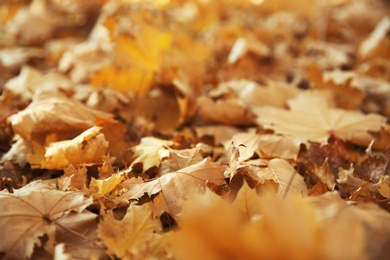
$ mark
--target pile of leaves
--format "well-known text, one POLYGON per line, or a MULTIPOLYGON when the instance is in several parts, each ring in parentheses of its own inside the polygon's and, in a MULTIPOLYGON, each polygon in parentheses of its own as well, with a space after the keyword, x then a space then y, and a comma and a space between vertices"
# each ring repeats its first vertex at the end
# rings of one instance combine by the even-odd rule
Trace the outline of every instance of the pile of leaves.
POLYGON ((0 249, 2 259, 362 259, 390 259, 390 247, 390 124, 390 34, 389 1, 371 0, 284 1, 280 0, 161 0, 157 1, 115 0, 2 0, 0 7, 0 123, 1 162, 0 167, 0 226, 2 234, 0 249))

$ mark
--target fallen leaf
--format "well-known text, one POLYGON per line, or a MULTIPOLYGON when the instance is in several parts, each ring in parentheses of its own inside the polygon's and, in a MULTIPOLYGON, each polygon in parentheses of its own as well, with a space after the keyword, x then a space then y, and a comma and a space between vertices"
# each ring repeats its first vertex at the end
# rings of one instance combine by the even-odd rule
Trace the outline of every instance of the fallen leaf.
POLYGON ((278 184, 278 194, 282 197, 288 197, 293 196, 297 194, 302 196, 306 196, 308 194, 308 190, 304 181, 303 177, 299 175, 291 165, 286 161, 282 159, 273 159, 268 162, 268 166, 264 168, 260 168, 258 175, 261 179, 268 180, 272 180, 278 184))
POLYGON ((118 185, 125 177, 122 173, 116 173, 109 177, 102 180, 98 180, 94 178, 92 178, 90 184, 89 189, 92 196, 94 200, 96 200, 104 196, 105 196, 114 190, 118 185))
POLYGON ((135 184, 131 183, 131 179, 122 183, 122 186, 128 190, 120 196, 121 199, 125 198, 129 200, 137 200, 146 195, 150 197, 157 194, 159 195, 154 200, 155 204, 153 212, 153 216, 159 216, 163 213, 166 212, 175 217, 180 212, 182 203, 190 196, 206 186, 210 184, 220 186, 226 183, 223 174, 224 168, 213 163, 207 159, 174 172, 166 174, 156 179, 139 184, 135 184))
POLYGON ((158 167, 160 164, 162 159, 169 156, 169 152, 168 147, 174 143, 171 141, 167 141, 152 137, 145 137, 141 139, 141 143, 133 148, 135 155, 137 158, 132 162, 131 167, 138 163, 142 163, 142 171, 144 172, 153 167, 158 167))
POLYGON ((329 137, 334 136, 342 140, 351 140, 354 136, 371 131, 379 131, 385 122, 384 117, 376 114, 371 114, 365 115, 356 111, 350 111, 327 107, 325 102, 320 106, 309 106, 301 101, 290 105, 291 110, 286 110, 270 107, 259 107, 254 110, 258 117, 256 122, 266 128, 273 129, 278 134, 293 136, 301 139, 302 144, 308 141, 318 142, 322 144, 326 144, 329 137))
POLYGON ((228 125, 247 125, 252 124, 255 117, 253 113, 247 108, 239 102, 233 99, 229 100, 220 100, 214 101, 207 97, 203 96, 198 98, 198 103, 199 112, 198 110, 199 115, 202 119, 210 122, 227 124, 228 125))
POLYGON ((15 133, 17 133, 23 137, 29 139, 33 133, 62 132, 83 131, 95 125, 97 117, 108 119, 113 115, 92 109, 75 100, 70 99, 59 93, 55 92, 43 92, 35 95, 31 104, 24 110, 8 118, 15 133))
POLYGON ((267 157, 278 157, 286 159, 296 159, 300 148, 300 143, 291 136, 282 136, 266 134, 246 133, 240 133, 234 135, 231 139, 225 142, 225 150, 227 145, 233 142, 236 146, 237 145, 240 151, 240 161, 245 161, 251 158, 256 153, 260 158, 267 157))
POLYGON ((33 168, 58 169, 63 169, 67 167, 71 164, 75 166, 79 166, 85 164, 90 164, 102 163, 104 156, 106 155, 108 144, 104 136, 101 132, 101 127, 94 126, 85 131, 73 139, 64 141, 50 143, 45 149, 44 155, 37 154, 33 154, 28 157, 30 163, 33 168))
POLYGON ((51 244, 55 242, 54 237, 58 228, 63 228, 59 223, 60 219, 67 218, 71 212, 81 212, 92 203, 91 199, 85 197, 83 193, 58 191, 51 184, 40 181, 35 181, 26 186, 11 193, 4 191, 0 192, 0 202, 2 206, 2 211, 0 214, 0 225, 3 232, 7 233, 7 239, 3 239, 0 245, 0 251, 4 253, 6 258, 14 258, 18 259, 30 257, 33 252, 34 246, 43 246, 39 236, 47 235, 49 239, 47 243, 51 244), (18 225, 11 224, 15 222, 18 225))
POLYGON ((152 240, 159 240, 159 236, 158 232, 162 231, 161 223, 156 219, 152 217, 152 211, 149 205, 145 204, 141 206, 131 204, 129 208, 127 209, 125 217, 121 220, 116 219, 112 211, 110 211, 105 214, 103 219, 99 224, 97 232, 99 237, 107 248, 105 252, 120 258, 124 258, 140 259, 143 257, 152 257, 151 253, 153 252, 152 246, 157 246, 152 240))

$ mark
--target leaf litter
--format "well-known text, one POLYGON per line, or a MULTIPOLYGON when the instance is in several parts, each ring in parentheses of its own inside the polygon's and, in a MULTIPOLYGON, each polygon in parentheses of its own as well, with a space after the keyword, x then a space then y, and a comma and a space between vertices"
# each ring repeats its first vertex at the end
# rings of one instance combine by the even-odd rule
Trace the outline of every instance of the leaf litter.
POLYGON ((0 117, 0 227, 4 235, 0 242, 1 259, 282 259, 388 259, 390 243, 389 117, 390 113, 389 2, 379 0, 340 1, 228 0, 184 0, 18 1, 5 0, 0 7, 0 117))

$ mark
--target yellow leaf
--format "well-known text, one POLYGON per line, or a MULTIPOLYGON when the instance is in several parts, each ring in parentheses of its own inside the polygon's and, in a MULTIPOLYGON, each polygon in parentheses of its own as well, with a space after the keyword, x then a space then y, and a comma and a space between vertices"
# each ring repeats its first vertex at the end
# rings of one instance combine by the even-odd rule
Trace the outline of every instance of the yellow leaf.
POLYGON ((63 169, 72 164, 76 166, 84 164, 88 164, 101 163, 107 151, 108 143, 105 139, 104 135, 101 132, 101 127, 94 126, 73 139, 69 140, 50 143, 43 155, 35 154, 28 156, 29 161, 32 165, 32 167, 50 169, 63 169))
POLYGON ((128 191, 121 195, 121 198, 132 199, 138 199, 145 195, 145 194, 151 197, 156 194, 160 193, 154 200, 155 206, 153 216, 159 216, 166 211, 175 217, 180 211, 182 202, 184 201, 190 196, 202 189, 208 184, 221 185, 225 184, 225 180, 223 174, 224 168, 209 161, 209 159, 205 159, 202 161, 171 173, 166 174, 154 180, 141 183, 135 183, 131 180, 123 182, 122 186, 128 189, 128 191))
POLYGON ((157 168, 160 164, 162 159, 169 156, 169 150, 166 148, 174 143, 171 141, 167 141, 152 137, 145 137, 141 139, 141 143, 133 148, 136 158, 131 165, 132 166, 138 163, 142 163, 143 167, 143 171, 146 171, 151 168, 156 166, 157 168))
POLYGON ((91 179, 90 187, 90 191, 92 195, 95 200, 99 198, 104 196, 114 190, 121 181, 125 178, 123 174, 124 173, 116 173, 118 174, 114 174, 110 177, 102 180, 98 180, 94 178, 91 179))
POLYGON ((366 133, 369 131, 379 131, 386 120, 384 117, 377 114, 371 114, 365 115, 360 112, 333 108, 328 107, 325 101, 319 96, 317 96, 318 102, 311 100, 312 95, 303 95, 289 103, 292 110, 287 110, 270 107, 258 107, 254 109, 256 114, 258 115, 257 122, 265 128, 273 129, 278 134, 288 135, 300 138, 303 143, 310 141, 318 142, 322 144, 326 144, 329 137, 334 135, 343 140, 350 140, 355 136, 366 133))
POLYGON ((109 211, 104 217, 103 221, 100 222, 97 233, 100 238, 107 248, 106 253, 114 255, 119 258, 125 257, 129 259, 139 258, 142 255, 152 251, 150 247, 153 240, 157 240, 159 235, 155 233, 162 230, 160 220, 152 218, 152 213, 149 205, 145 204, 141 206, 138 206, 131 204, 126 213, 125 217, 121 220, 117 220, 114 216, 112 211, 109 211))
POLYGON ((39 181, 35 181, 26 186, 11 193, 4 191, 0 192, 0 204, 2 209, 0 215, 0 224, 3 233, 8 235, 2 237, 0 244, 0 252, 5 253, 5 258, 10 259, 24 259, 29 257, 33 254, 34 245, 39 247, 43 244, 39 238, 46 234, 49 240, 49 244, 54 242, 57 229, 62 229, 65 225, 59 225, 59 221, 72 215, 71 212, 81 212, 92 203, 91 199, 85 197, 83 193, 77 192, 69 192, 59 191, 55 189, 55 185, 45 182, 39 181))
POLYGON ((278 194, 282 197, 287 197, 295 195, 305 196, 308 194, 308 190, 304 181, 303 177, 297 173, 293 167, 286 161, 281 159, 272 159, 268 164, 267 168, 260 169, 258 176, 266 180, 272 180, 276 182, 279 186, 278 190, 278 194))

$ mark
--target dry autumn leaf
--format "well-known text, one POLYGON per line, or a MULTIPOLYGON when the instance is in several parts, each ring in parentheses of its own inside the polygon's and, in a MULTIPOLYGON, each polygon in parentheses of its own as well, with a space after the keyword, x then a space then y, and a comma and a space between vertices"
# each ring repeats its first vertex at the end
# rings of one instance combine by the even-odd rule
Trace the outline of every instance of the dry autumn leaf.
POLYGON ((268 162, 267 168, 260 168, 260 170, 257 174, 261 179, 266 180, 272 180, 278 184, 278 194, 282 197, 286 197, 296 195, 306 196, 308 194, 308 190, 304 181, 303 177, 299 175, 291 165, 287 161, 280 159, 273 159, 268 162))
POLYGON ((97 118, 102 118, 109 119, 113 115, 89 108, 76 100, 70 99, 57 92, 43 92, 35 95, 31 104, 24 110, 8 118, 12 126, 13 130, 24 138, 30 138, 33 133, 62 132, 83 131, 95 125, 97 118))
POLYGON ((131 167, 141 162, 143 171, 147 171, 149 169, 153 167, 158 167, 163 159, 169 156, 169 152, 168 147, 174 143, 171 141, 167 141, 152 137, 145 137, 141 139, 141 143, 133 148, 135 155, 137 158, 133 161, 131 167))
POLYGON ((123 219, 119 220, 115 218, 112 211, 107 212, 104 216, 104 220, 99 223, 98 231, 97 232, 99 237, 106 246, 107 247, 106 252, 111 255, 121 258, 142 259, 154 257, 158 257, 158 249, 161 245, 161 236, 158 234, 162 229, 161 223, 156 219, 152 217, 152 211, 150 206, 146 204, 139 206, 131 204, 127 210, 123 219))
POLYGON ((299 141, 295 138, 290 136, 282 136, 266 134, 244 133, 241 133, 233 135, 232 139, 225 142, 225 149, 228 144, 233 143, 238 146, 240 152, 240 156, 239 160, 244 161, 250 159, 255 153, 260 157, 278 157, 286 159, 296 159, 299 151, 300 145, 299 141))
POLYGON ((95 126, 85 131, 73 139, 64 141, 50 143, 45 149, 44 155, 34 154, 28 157, 31 166, 35 168, 52 169, 64 169, 71 164, 75 166, 86 165, 90 165, 102 162, 102 158, 106 155, 108 144, 102 132, 102 128, 95 126))
POLYGON ((276 133, 300 138, 302 143, 309 141, 318 142, 322 144, 326 144, 328 139, 332 136, 344 140, 351 140, 355 136, 361 134, 365 134, 369 131, 379 131, 385 122, 385 118, 376 114, 371 114, 365 115, 360 112, 354 111, 350 111, 328 107, 326 104, 308 107, 307 103, 311 104, 313 102, 307 99, 308 95, 300 96, 300 100, 295 100, 299 102, 290 103, 290 110, 281 109, 270 107, 259 107, 254 110, 258 116, 257 122, 264 127, 273 129, 276 133))
POLYGON ((0 259, 306 259, 390 259, 390 181, 390 126, 387 119, 390 115, 389 0, 337 0, 321 1, 299 0, 102 0, 90 1, 68 0, 0 0, 0 224, 2 235, 0 241, 0 259))
POLYGON ((128 190, 120 196, 120 200, 127 199, 137 200, 146 195, 150 197, 157 194, 159 195, 154 198, 154 203, 153 216, 159 216, 163 213, 166 212, 174 216, 180 213, 181 205, 187 198, 208 185, 213 185, 220 186, 226 184, 224 176, 223 177, 224 168, 213 163, 207 159, 174 172, 166 174, 156 179, 142 183, 133 184, 131 180, 122 182, 122 186, 128 190))
POLYGON ((68 229, 59 223, 60 220, 68 217, 71 212, 81 212, 92 203, 91 199, 85 197, 83 193, 58 191, 49 183, 39 181, 33 182, 29 185, 10 193, 6 191, 0 192, 0 201, 2 209, 0 216, 0 224, 2 231, 7 234, 7 239, 3 239, 0 243, 0 251, 5 253, 5 259, 19 259, 31 257, 35 245, 39 247, 44 246, 39 238, 45 235, 49 238, 46 246, 51 247, 55 241, 54 238, 58 228, 68 229))

